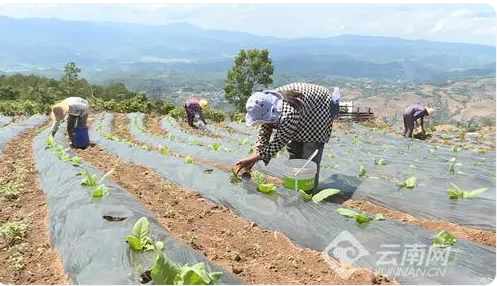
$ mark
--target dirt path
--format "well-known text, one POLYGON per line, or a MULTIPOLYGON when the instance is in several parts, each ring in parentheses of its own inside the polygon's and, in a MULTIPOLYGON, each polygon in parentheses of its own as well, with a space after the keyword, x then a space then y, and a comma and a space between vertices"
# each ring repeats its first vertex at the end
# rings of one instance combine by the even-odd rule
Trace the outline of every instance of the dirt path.
POLYGON ((7 234, 0 236, 1 249, 0 254, 0 282, 6 284, 68 284, 59 255, 50 245, 48 229, 49 212, 46 199, 40 187, 38 180, 39 175, 35 166, 34 150, 32 144, 35 136, 42 130, 48 126, 46 124, 41 127, 32 129, 9 142, 2 151, 3 155, 0 161, 0 232, 7 234))
POLYGON ((104 173, 115 167, 115 169, 110 178, 137 198, 153 212, 165 228, 169 230, 174 237, 183 241, 202 253, 213 262, 236 274, 249 283, 258 284, 381 284, 388 283, 385 278, 374 275, 370 270, 360 269, 347 280, 341 278, 331 270, 327 263, 320 257, 320 253, 307 249, 302 249, 295 246, 283 234, 258 228, 256 224, 242 219, 233 212, 223 206, 211 204, 193 191, 185 189, 180 186, 165 182, 162 176, 141 165, 127 164, 114 155, 109 153, 98 146, 88 148, 84 151, 79 150, 75 151, 83 160, 91 164, 104 173))

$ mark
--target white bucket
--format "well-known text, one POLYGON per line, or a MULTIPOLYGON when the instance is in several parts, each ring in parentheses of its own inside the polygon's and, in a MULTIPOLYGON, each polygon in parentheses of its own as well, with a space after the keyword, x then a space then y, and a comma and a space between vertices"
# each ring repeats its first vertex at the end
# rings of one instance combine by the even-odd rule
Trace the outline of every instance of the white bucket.
POLYGON ((295 175, 306 162, 308 160, 302 159, 292 159, 284 162, 284 187, 288 189, 308 191, 314 189, 315 185, 315 176, 317 172, 317 164, 312 161, 296 176, 295 175))

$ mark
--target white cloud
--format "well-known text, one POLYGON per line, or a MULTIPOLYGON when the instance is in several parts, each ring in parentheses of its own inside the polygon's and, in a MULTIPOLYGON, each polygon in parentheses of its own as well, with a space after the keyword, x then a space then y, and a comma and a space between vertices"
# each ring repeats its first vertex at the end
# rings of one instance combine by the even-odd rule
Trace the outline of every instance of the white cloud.
POLYGON ((422 39, 459 42, 471 42, 495 45, 495 37, 487 37, 495 34, 491 28, 496 26, 495 12, 490 5, 459 5, 383 4, 216 4, 121 4, 103 5, 93 4, 31 5, 28 10, 25 5, 8 4, 0 6, 0 15, 15 17, 54 17, 71 20, 122 22, 161 25, 176 22, 187 22, 203 28, 214 29, 237 30, 261 35, 283 37, 328 37, 343 34, 352 34, 401 37, 411 39, 422 39))

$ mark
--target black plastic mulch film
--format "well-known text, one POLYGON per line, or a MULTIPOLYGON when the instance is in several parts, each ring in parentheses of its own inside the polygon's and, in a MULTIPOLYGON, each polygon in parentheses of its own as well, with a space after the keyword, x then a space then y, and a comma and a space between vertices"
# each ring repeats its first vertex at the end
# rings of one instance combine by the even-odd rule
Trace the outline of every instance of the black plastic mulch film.
MULTIPOLYGON (((153 264, 155 256, 153 252, 138 253, 131 250, 125 241, 125 236, 132 233, 132 227, 139 218, 147 217, 150 223, 151 238, 155 241, 164 241, 164 252, 169 258, 180 266, 186 263, 193 264, 200 262, 204 262, 208 271, 221 271, 225 273, 218 284, 246 284, 233 274, 213 264, 200 254, 190 247, 177 241, 164 229, 151 212, 129 193, 107 179, 103 182, 109 189, 109 195, 97 200, 92 197, 90 188, 85 188, 80 185, 82 177, 77 175, 82 171, 86 170, 100 178, 103 174, 91 166, 84 163, 79 167, 73 166, 71 162, 61 162, 51 149, 45 149, 45 140, 49 130, 45 130, 35 139, 36 165, 40 173, 40 180, 41 186, 48 200, 48 205, 50 212, 50 220, 49 229, 53 244, 60 253, 65 271, 69 274, 71 284, 139 284, 140 272, 150 269, 153 264), (107 221, 104 216, 126 218, 121 221, 107 221)), ((63 132, 58 132, 56 136, 57 140, 67 147, 63 139, 63 132)))
MULTIPOLYGON (((405 139, 399 136, 385 134, 356 126, 353 133, 334 132, 333 138, 326 146, 321 165, 320 188, 335 188, 341 190, 341 195, 347 198, 367 200, 420 218, 445 220, 465 226, 495 231, 496 218, 495 213, 496 204, 495 197, 495 152, 480 154, 474 151, 465 151, 455 152, 450 148, 441 146, 437 150, 432 146, 405 139), (488 191, 471 200, 451 200, 446 192, 448 188, 453 189, 452 182, 466 191, 481 188, 488 188, 488 191), (418 183, 414 189, 399 188, 398 184, 412 176, 416 177, 418 183), (449 171, 452 157, 456 159, 453 176, 449 171), (363 178, 359 177, 360 165, 366 169, 367 175, 363 178), (385 165, 374 164, 382 159, 385 165)), ((192 145, 174 141, 167 141, 142 133, 136 128, 136 124, 141 124, 142 114, 129 114, 132 121, 131 131, 138 139, 154 144, 161 144, 175 150, 184 150, 183 153, 205 159, 217 163, 232 165, 239 159, 244 157, 256 138, 250 136, 248 145, 240 146, 227 140, 199 137, 199 143, 211 144, 215 143, 232 148, 232 152, 213 151, 212 148, 192 145)), ((258 163, 256 169, 281 179, 284 175, 282 165, 287 158, 286 154, 280 154, 277 158, 273 158, 268 166, 258 163)), ((174 136, 185 141, 193 136, 181 130, 173 120, 166 118, 162 123, 164 128, 174 136)))
MULTIPOLYGON (((34 115, 20 123, 13 123, 6 126, 1 127, 0 128, 0 157, 2 150, 9 141, 18 135, 27 130, 31 128, 39 125, 46 120, 46 115, 34 115)), ((5 120, 5 122, 9 122, 7 124, 11 122, 11 120, 9 121, 5 120)), ((3 120, 1 116, 0 120, 3 120)), ((4 118, 10 118, 9 116, 4 118)), ((0 125, 1 126, 1 122, 0 125)))
MULTIPOLYGON (((336 237, 346 231, 356 239, 368 254, 357 258, 353 263, 358 266, 377 270, 379 263, 384 260, 385 246, 397 246, 406 248, 413 245, 429 247, 435 234, 427 229, 394 221, 375 221, 360 227, 352 220, 339 215, 335 210, 341 206, 333 203, 317 204, 303 200, 299 194, 282 188, 278 189, 276 193, 267 195, 257 191, 253 182, 234 184, 230 183, 230 174, 219 170, 209 173, 203 173, 208 167, 196 163, 188 164, 182 159, 171 155, 162 155, 158 152, 146 150, 102 137, 99 132, 103 134, 110 131, 111 115, 105 114, 101 119, 97 118, 91 132, 92 139, 97 141, 99 145, 117 155, 126 162, 144 165, 159 173, 167 180, 193 190, 215 203, 222 204, 234 210, 244 219, 256 222, 259 227, 280 231, 298 245, 320 251, 327 250, 336 237)), ((429 267, 445 269, 444 275, 422 275, 410 272, 401 273, 393 277, 402 283, 417 284, 488 284, 495 278, 495 249, 463 240, 458 238, 457 243, 448 251, 447 261, 439 260, 430 262, 429 267)), ((150 136, 148 140, 173 148, 176 140, 166 140, 150 136)), ((405 261, 405 251, 393 252, 388 256, 388 260, 405 261)), ((181 153, 194 154, 189 152, 200 146, 191 146, 183 143, 181 153)), ((221 157, 229 157, 232 161, 236 158, 229 152, 225 152, 221 157)), ((141 134, 138 138, 145 141, 147 134, 141 134)), ((133 130, 135 115, 130 115, 133 130)), ((207 160, 206 153, 197 153, 207 160)), ((138 136, 139 131, 133 133, 138 136)))
POLYGON ((0 114, 0 127, 2 127, 9 124, 13 121, 12 117, 10 117, 4 116, 0 114))

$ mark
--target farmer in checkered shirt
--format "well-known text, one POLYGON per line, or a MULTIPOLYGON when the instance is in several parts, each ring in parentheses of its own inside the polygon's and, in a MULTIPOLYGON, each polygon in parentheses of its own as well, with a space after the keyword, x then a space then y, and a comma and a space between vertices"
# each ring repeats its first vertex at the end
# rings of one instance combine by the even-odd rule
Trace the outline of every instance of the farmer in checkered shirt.
POLYGON ((260 159, 267 165, 277 152, 286 146, 291 159, 307 159, 317 148, 318 154, 312 159, 318 166, 315 180, 316 184, 315 192, 319 181, 319 169, 325 143, 330 140, 333 119, 336 114, 339 97, 338 89, 332 94, 326 87, 307 83, 292 83, 273 90, 253 93, 246 102, 246 123, 250 126, 260 126, 254 151, 252 155, 241 160, 236 163, 238 170, 243 168, 250 170, 260 159), (275 133, 272 140, 270 140, 274 129, 275 133))

